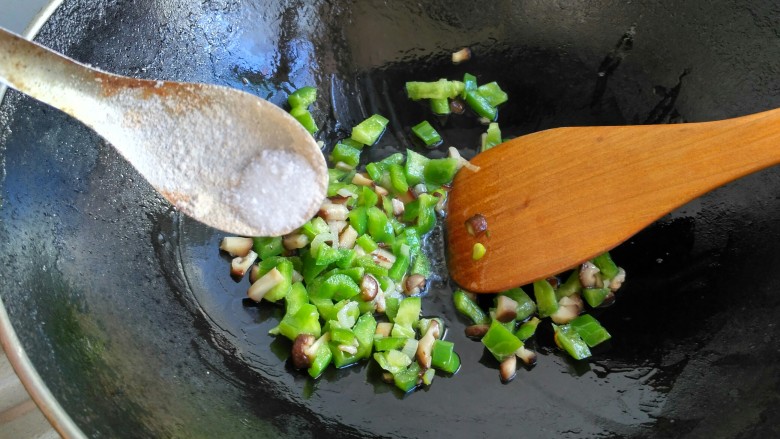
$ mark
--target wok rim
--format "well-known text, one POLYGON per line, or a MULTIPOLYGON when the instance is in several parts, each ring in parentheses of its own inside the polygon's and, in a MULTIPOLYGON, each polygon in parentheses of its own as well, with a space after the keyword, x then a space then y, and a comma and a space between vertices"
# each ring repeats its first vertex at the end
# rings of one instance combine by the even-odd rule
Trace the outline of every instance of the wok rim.
MULTIPOLYGON (((43 380, 27 355, 12 325, 4 304, 0 296, 0 343, 14 371, 31 398, 51 425, 62 438, 87 438, 82 431, 59 403, 43 380)), ((35 15, 21 36, 31 40, 38 34, 42 27, 65 0, 51 0, 35 15)), ((0 103, 2 102, 7 89, 5 85, 0 85, 0 103)))

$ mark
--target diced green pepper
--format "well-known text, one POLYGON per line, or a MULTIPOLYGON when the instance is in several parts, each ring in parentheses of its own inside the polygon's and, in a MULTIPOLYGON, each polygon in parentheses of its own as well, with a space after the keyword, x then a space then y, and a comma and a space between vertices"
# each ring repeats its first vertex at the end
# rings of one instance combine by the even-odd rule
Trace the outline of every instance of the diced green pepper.
POLYGON ((320 288, 320 297, 332 298, 334 300, 338 301, 351 298, 360 293, 360 288, 356 282, 349 276, 345 274, 333 274, 324 280, 320 288))
POLYGON ((374 206, 367 208, 368 233, 374 241, 379 242, 392 243, 394 239, 394 232, 391 224, 389 224, 387 216, 382 210, 374 206))
POLYGON ((327 367, 330 363, 332 359, 332 354, 327 343, 323 343, 318 349, 314 359, 311 366, 308 370, 308 374, 313 378, 318 378, 327 367))
POLYGON ((370 253, 376 250, 378 246, 374 240, 367 234, 364 234, 359 236, 356 240, 356 245, 360 246, 366 253, 370 253))
POLYGON ((500 362, 510 356, 515 355, 515 352, 524 344, 514 334, 498 321, 494 320, 491 324, 489 329, 481 341, 496 359, 500 362))
POLYGON ((402 244, 399 252, 395 255, 396 259, 392 266, 388 272, 388 276, 396 282, 400 282, 406 273, 409 267, 410 263, 410 252, 408 244, 402 244))
POLYGON ((522 341, 525 341, 534 335, 539 324, 541 320, 537 317, 533 317, 527 321, 522 324, 519 329, 515 332, 515 336, 522 341))
MULTIPOLYGON (((442 140, 440 135, 426 119, 418 124, 412 127, 412 131, 420 140, 424 142, 426 146, 433 146, 439 144, 442 140)), ((449 106, 447 103, 447 109, 449 106)))
POLYGON ((489 104, 490 103, 476 91, 466 92, 465 99, 470 108, 478 115, 492 121, 496 120, 497 113, 497 109, 489 104))
POLYGON ((605 279, 611 279, 615 277, 618 273, 619 269, 610 256, 609 252, 606 252, 592 259, 593 264, 598 268, 605 279))
POLYGON ((426 164, 431 160, 424 156, 411 150, 407 149, 407 155, 405 165, 405 171, 408 184, 413 186, 424 182, 424 171, 426 164))
POLYGON ((490 83, 482 85, 477 88, 477 91, 491 106, 496 107, 501 104, 505 103, 508 99, 507 94, 502 90, 496 81, 490 83))
POLYGON ((409 185, 405 174, 404 169, 401 165, 397 164, 391 164, 388 168, 392 190, 397 194, 406 194, 409 189, 409 185))
POLYGON ((424 252, 420 251, 414 259, 410 270, 410 274, 418 274, 428 278, 431 273, 431 265, 429 259, 424 252))
POLYGON ((280 259, 275 268, 281 273, 283 280, 266 293, 262 298, 270 302, 275 302, 285 297, 291 288, 292 284, 292 277, 293 267, 292 262, 285 258, 280 258, 280 259))
POLYGON ((556 299, 559 300, 565 297, 578 293, 582 290, 582 286, 579 279, 579 269, 572 270, 572 272, 564 283, 560 285, 556 291, 556 299))
POLYGON ((331 161, 334 163, 342 162, 354 168, 359 164, 361 151, 358 149, 341 143, 337 143, 334 148, 331 154, 331 161))
POLYGON ((376 192, 371 188, 367 186, 363 186, 358 192, 358 196, 357 205, 360 206, 372 207, 377 205, 379 198, 376 192))
POLYGON ((357 233, 361 235, 366 233, 368 226, 367 206, 361 206, 353 209, 348 213, 348 220, 350 225, 355 229, 357 233))
POLYGON ((434 82, 422 82, 414 81, 405 83, 406 89, 408 96, 411 100, 430 99, 440 99, 453 98, 459 95, 463 91, 464 84, 459 81, 449 81, 444 78, 434 82))
POLYGON ((554 290, 551 284, 546 280, 541 280, 533 283, 534 293, 540 316, 543 317, 547 317, 555 313, 558 308, 558 304, 554 290))
POLYGON ((593 347, 611 338, 611 336, 603 326, 593 317, 587 314, 584 314, 579 316, 570 322, 570 325, 589 347, 593 347))
POLYGON ((308 294, 304 286, 300 281, 292 284, 291 288, 285 298, 285 310, 286 314, 294 314, 300 309, 303 304, 309 303, 308 294))
POLYGON ((404 392, 408 392, 414 389, 419 384, 421 370, 419 364, 416 362, 412 362, 408 368, 393 375, 395 385, 404 392))
POLYGON ((464 88, 461 94, 461 98, 465 99, 468 93, 477 91, 477 80, 475 76, 465 72, 463 82, 464 84, 464 88))
POLYGON ((492 122, 489 125, 481 147, 481 151, 483 152, 487 150, 496 146, 502 142, 501 133, 498 123, 492 122))
POLYGON ((317 309, 313 304, 302 304, 298 311, 293 314, 288 313, 282 319, 278 327, 279 333, 293 341, 301 334, 311 334, 318 338, 321 333, 321 328, 319 320, 320 315, 317 309))
POLYGON ((389 121, 384 117, 378 114, 374 114, 354 127, 351 134, 351 138, 356 141, 365 145, 373 145, 384 132, 389 121))
POLYGON ((296 90, 288 96, 288 102, 291 108, 302 107, 306 108, 315 102, 317 97, 317 91, 315 87, 309 86, 305 86, 296 90))
POLYGON ((576 360, 581 360, 591 356, 591 352, 587 345, 577 332, 568 324, 560 326, 553 324, 556 344, 567 352, 570 356, 576 360))
POLYGON ((323 218, 319 217, 315 217, 301 227, 301 230, 309 239, 311 241, 318 235, 324 233, 328 233, 330 230, 327 224, 323 218))
POLYGON ((446 99, 430 99, 430 104, 432 113, 439 115, 445 115, 450 114, 451 111, 449 103, 449 100, 445 98, 446 99))
POLYGON ((318 127, 311 113, 304 107, 295 107, 290 110, 290 114, 310 133, 313 134, 318 131, 318 127))
POLYGON ((451 182, 457 171, 458 161, 454 158, 445 158, 441 159, 432 159, 425 165, 424 172, 424 176, 426 183, 430 184, 441 185, 451 182))
POLYGON ((385 352, 378 352, 374 353, 373 357, 377 362, 381 368, 389 372, 394 375, 399 373, 412 363, 412 359, 398 350, 393 349, 385 352))
POLYGON ((435 340, 431 352, 431 366, 436 369, 448 373, 455 373, 460 366, 460 360, 458 355, 454 351, 454 344, 451 342, 440 340, 435 340))
POLYGON ((453 294, 453 299, 456 310, 469 319, 475 324, 490 324, 490 319, 486 313, 480 308, 478 304, 471 299, 465 291, 458 289, 453 294))
POLYGON ((374 346, 374 350, 380 352, 392 350, 400 350, 405 344, 408 338, 398 337, 375 337, 373 341, 374 346))
POLYGON ((253 249, 261 259, 266 259, 272 256, 279 256, 283 251, 282 237, 255 237, 253 240, 253 249))
POLYGON ((582 295, 586 302, 592 307, 597 307, 601 305, 610 292, 609 288, 582 288, 582 295))

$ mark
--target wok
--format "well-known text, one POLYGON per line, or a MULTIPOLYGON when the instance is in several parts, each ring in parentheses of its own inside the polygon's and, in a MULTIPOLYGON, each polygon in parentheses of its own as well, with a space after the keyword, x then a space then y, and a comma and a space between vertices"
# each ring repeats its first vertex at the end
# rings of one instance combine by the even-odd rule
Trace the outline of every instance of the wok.
MULTIPOLYGON (((89 130, 60 113, 9 90, 0 107, 0 155, 3 170, 0 197, 0 297, 7 313, 4 345, 47 416, 64 435, 98 437, 475 437, 519 434, 532 437, 777 437, 780 432, 780 293, 780 171, 771 168, 711 193, 660 220, 612 253, 630 276, 615 305, 596 315, 614 335, 611 344, 587 362, 572 363, 551 346, 545 334, 538 335, 539 364, 505 386, 499 382, 496 362, 462 334, 465 323, 451 307, 441 229, 427 243, 439 274, 423 303, 425 313, 444 315, 464 366, 453 378, 437 378, 430 388, 403 397, 380 381, 373 365, 330 371, 314 382, 286 366, 288 344, 265 335, 281 312, 272 306, 246 306, 246 283, 234 283, 228 275, 228 260, 216 250, 223 234, 177 214, 117 153, 89 130)), ((377 111, 391 119, 391 128, 370 154, 372 159, 411 146, 406 128, 427 116, 427 109, 405 99, 402 83, 476 73, 482 82, 497 80, 512 96, 498 117, 506 137, 564 125, 693 122, 725 118, 780 107, 780 8, 775 1, 501 1, 477 3, 462 1, 292 1, 64 0, 36 36, 41 43, 103 69, 136 77, 212 82, 250 91, 281 105, 296 86, 316 85, 321 94, 314 108, 328 145, 367 115, 377 111), (464 65, 452 66, 449 53, 467 45, 475 56, 464 65)), ((471 118, 451 117, 444 131, 445 140, 472 155, 483 127, 471 118)))

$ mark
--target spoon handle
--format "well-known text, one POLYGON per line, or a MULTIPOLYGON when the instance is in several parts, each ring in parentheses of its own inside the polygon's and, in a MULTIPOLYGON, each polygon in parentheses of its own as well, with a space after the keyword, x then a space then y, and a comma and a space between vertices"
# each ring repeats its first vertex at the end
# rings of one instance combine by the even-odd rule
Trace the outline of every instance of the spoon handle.
POLYGON ((0 81, 8 86, 50 105, 80 119, 86 113, 83 109, 85 105, 96 102, 92 97, 96 95, 100 85, 86 79, 94 77, 87 74, 91 71, 73 60, 25 39, 0 27, 0 81))

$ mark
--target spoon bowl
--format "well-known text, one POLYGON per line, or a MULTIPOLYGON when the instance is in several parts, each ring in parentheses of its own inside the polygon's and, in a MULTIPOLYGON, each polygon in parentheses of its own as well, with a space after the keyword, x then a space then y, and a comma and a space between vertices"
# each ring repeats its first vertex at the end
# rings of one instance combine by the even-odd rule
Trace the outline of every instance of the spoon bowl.
POLYGON ((324 199, 327 183, 327 169, 324 157, 314 139, 294 118, 278 107, 251 94, 215 85, 136 79, 107 73, 84 65, 0 28, 0 82, 63 111, 93 129, 117 149, 158 192, 184 213, 210 226, 235 234, 251 236, 275 236, 291 232, 312 217, 324 199))

